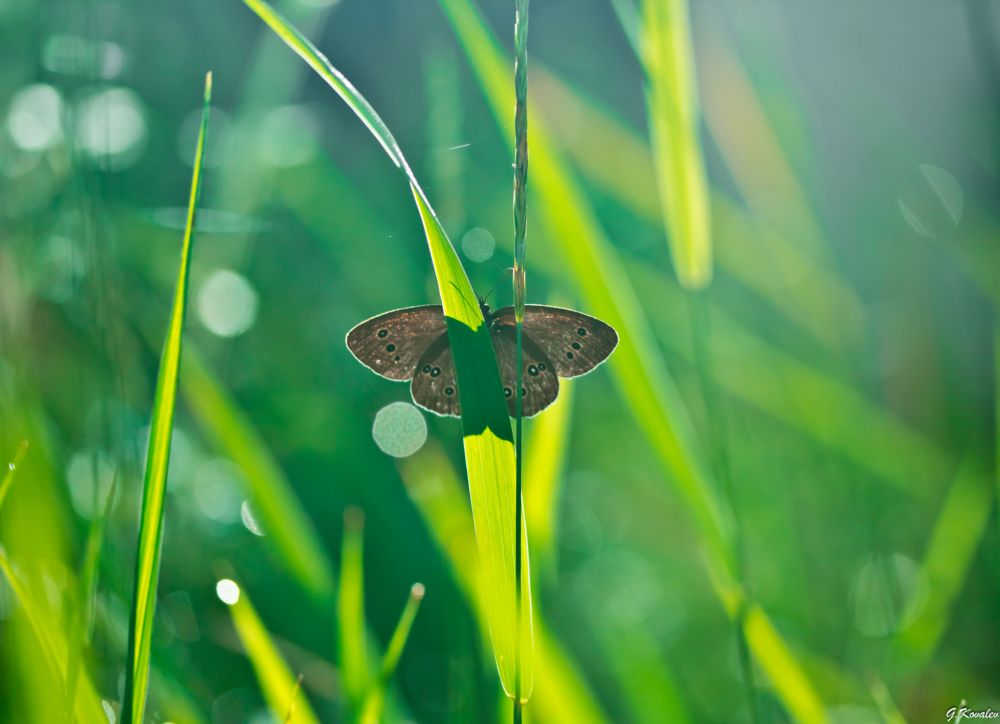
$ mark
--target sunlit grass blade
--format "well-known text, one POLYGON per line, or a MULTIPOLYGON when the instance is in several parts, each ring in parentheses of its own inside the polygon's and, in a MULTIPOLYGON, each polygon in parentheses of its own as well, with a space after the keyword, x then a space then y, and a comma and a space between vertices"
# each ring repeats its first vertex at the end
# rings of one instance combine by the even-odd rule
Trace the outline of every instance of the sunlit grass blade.
MULTIPOLYGON (((702 461, 697 457, 688 416, 661 354, 657 350, 645 313, 621 262, 601 230, 594 211, 555 151, 542 120, 536 115, 531 120, 533 131, 533 185, 539 196, 542 221, 589 310, 619 330, 620 344, 610 364, 621 394, 659 460, 667 479, 674 483, 695 524, 706 558, 709 575, 725 584, 718 590, 729 614, 734 617, 739 610, 729 605, 723 590, 738 590, 733 578, 730 516, 709 484, 702 461)), ((768 674, 788 711, 812 721, 824 708, 807 675, 762 611, 757 608, 745 623, 746 634, 752 653, 768 674)), ((506 115, 504 70, 497 44, 470 4, 461 0, 440 0, 472 65, 500 126, 504 126, 506 115)))
MULTIPOLYGON (((68 644, 62 630, 58 626, 43 601, 18 573, 4 548, 0 545, 0 577, 4 578, 24 614, 41 650, 41 660, 37 656, 33 659, 41 664, 43 660, 60 686, 65 686, 68 669, 68 644)), ((72 710, 79 721, 102 721, 106 719, 100 700, 86 671, 81 670, 78 676, 78 683, 72 703, 72 710)))
POLYGON ((308 700, 271 637, 245 592, 233 580, 223 579, 217 586, 218 595, 228 607, 235 628, 253 668, 265 700, 276 721, 287 721, 291 724, 318 724, 318 720, 308 700))
POLYGON ((73 617, 73 624, 69 633, 70 642, 67 677, 67 701, 74 701, 80 668, 83 666, 84 654, 90 643, 94 622, 98 580, 98 570, 107 522, 114 503, 119 479, 115 477, 108 492, 101 514, 95 517, 91 523, 88 531, 73 617))
POLYGON ((382 718, 386 688, 396 669, 425 593, 424 585, 416 582, 411 588, 408 599, 382 659, 377 679, 373 682, 366 696, 361 719, 364 724, 377 724, 382 718))
POLYGON ((262 0, 244 0, 247 5, 328 83, 365 124, 395 164, 402 170, 409 184, 424 228, 445 315, 463 409, 464 446, 472 508, 494 653, 501 681, 508 695, 514 695, 514 646, 518 634, 522 641, 522 679, 520 690, 525 697, 530 693, 533 670, 529 565, 522 566, 524 614, 522 632, 515 631, 514 535, 515 500, 513 436, 491 339, 471 286, 452 245, 391 133, 371 106, 338 70, 304 37, 262 0))
POLYGON ((918 675, 931 659, 951 621, 956 600, 965 584, 976 554, 982 544, 991 518, 995 494, 991 477, 977 458, 973 450, 967 454, 940 508, 940 512, 932 530, 921 564, 921 578, 927 582, 926 591, 920 590, 921 601, 907 601, 908 606, 920 605, 919 613, 913 621, 897 633, 891 647, 893 669, 889 673, 896 679, 918 675))
POLYGON ((265 530, 264 544, 271 546, 292 575, 324 606, 332 602, 334 587, 331 564, 313 524, 297 499, 290 482, 250 421, 192 348, 187 351, 187 358, 181 381, 185 401, 207 437, 241 469, 248 484, 253 511, 265 530))
POLYGON ((8 464, 7 469, 0 483, 0 507, 2 507, 5 498, 14 481, 18 468, 23 461, 29 446, 27 439, 20 444, 12 460, 8 464))
POLYGON ((531 434, 526 437, 524 469, 525 473, 525 512, 529 538, 532 542, 532 548, 536 578, 554 571, 557 547, 556 540, 563 475, 563 467, 570 434, 575 384, 571 381, 564 381, 560 383, 559 397, 544 414, 534 419, 529 429, 531 434))
POLYGON ((646 72, 646 99, 651 142, 664 223, 670 245, 676 273, 682 287, 698 290, 708 285, 712 276, 712 247, 707 184, 699 130, 700 116, 687 0, 642 0, 641 58, 646 72))
MULTIPOLYGON (((400 461, 400 472, 409 494, 429 529, 430 534, 448 563, 453 576, 481 627, 484 640, 489 638, 484 590, 478 581, 480 572, 475 563, 474 532, 468 516, 468 502, 463 494, 459 477, 441 448, 429 442, 419 453, 400 461)), ((530 720, 592 724, 608 721, 589 686, 549 628, 541 611, 535 611, 534 629, 537 676, 530 706, 525 709, 525 714, 530 720)))
POLYGON ((338 591, 337 620, 339 635, 339 662, 345 703, 348 713, 348 719, 355 719, 360 711, 363 697, 368 688, 370 675, 367 657, 367 644, 365 632, 363 564, 363 543, 364 517, 361 509, 349 508, 344 515, 344 530, 338 591))
POLYGON ((146 700, 149 676, 150 652, 159 568, 163 510, 177 387, 180 368, 183 328, 188 296, 188 277, 193 233, 201 184, 201 174, 211 95, 211 73, 206 76, 203 112, 196 150, 180 264, 167 335, 163 349, 153 406, 146 462, 131 614, 125 688, 122 713, 123 722, 141 724, 146 700))

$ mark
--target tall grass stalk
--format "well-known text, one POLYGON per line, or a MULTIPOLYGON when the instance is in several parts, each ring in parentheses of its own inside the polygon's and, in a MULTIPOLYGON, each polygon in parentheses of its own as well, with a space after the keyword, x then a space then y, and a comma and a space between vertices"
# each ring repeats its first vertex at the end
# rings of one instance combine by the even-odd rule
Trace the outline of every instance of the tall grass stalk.
POLYGON ((17 470, 23 461, 29 446, 28 440, 23 440, 19 446, 14 458, 8 463, 8 467, 0 484, 0 506, 1 508, 7 494, 13 483, 16 476, 17 470))
POLYGON ((131 609, 122 720, 126 724, 142 724, 149 679, 150 653, 160 558, 163 511, 176 396, 180 367, 184 318, 187 307, 188 281, 192 242, 201 183, 201 173, 209 115, 213 76, 208 72, 205 81, 202 118, 197 142, 180 263, 167 335, 163 349, 153 407, 146 463, 132 605, 131 609))
POLYGON ((516 0, 515 27, 515 155, 513 195, 514 249, 513 293, 516 331, 515 438, 515 502, 514 534, 515 540, 515 589, 516 607, 515 624, 517 633, 515 648, 514 674, 515 678, 513 720, 516 724, 522 720, 521 637, 523 609, 522 592, 522 548, 523 486, 522 463, 523 421, 523 325, 525 302, 525 271, 528 153, 528 139, 527 92, 528 88, 527 47, 529 0, 516 0))

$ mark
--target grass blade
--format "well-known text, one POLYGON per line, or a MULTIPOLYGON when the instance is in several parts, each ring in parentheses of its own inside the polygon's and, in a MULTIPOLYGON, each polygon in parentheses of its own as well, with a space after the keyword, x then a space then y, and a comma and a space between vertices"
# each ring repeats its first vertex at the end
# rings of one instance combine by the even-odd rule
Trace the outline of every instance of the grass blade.
POLYGON ((646 98, 651 142, 663 217, 677 276, 682 286, 688 289, 699 289, 708 285, 712 276, 712 251, 707 184, 699 130, 700 117, 687 0, 643 0, 641 56, 647 79, 646 98))
POLYGON ((164 344, 154 401, 143 488, 142 505, 129 636, 128 655, 122 715, 125 724, 142 722, 148 686, 151 642, 159 566, 163 508, 177 387, 180 368, 183 326, 187 304, 188 280, 193 232, 201 183, 201 172, 211 95, 211 73, 206 76, 203 112, 196 150, 180 264, 167 336, 164 344))
POLYGON ((524 565, 522 575, 525 615, 521 632, 516 631, 514 619, 515 601, 514 560, 515 538, 508 521, 515 520, 515 496, 513 436, 492 343, 474 292, 452 245, 391 133, 371 106, 351 84, 306 38, 293 28, 262 0, 243 1, 327 82, 364 123, 408 180, 424 229, 445 314, 463 410, 464 445, 473 516, 487 602, 493 649, 501 681, 508 696, 514 693, 514 657, 516 635, 522 639, 522 679, 520 690, 525 698, 530 691, 533 672, 529 565, 524 565))
POLYGON ((348 710, 348 719, 356 718, 369 683, 369 674, 365 628, 363 570, 363 542, 364 516, 360 509, 350 508, 345 511, 342 553, 338 593, 337 618, 339 633, 339 660, 345 703, 348 710))
POLYGON ((382 660, 378 678, 369 689, 362 712, 361 721, 365 724, 376 724, 381 720, 386 688, 395 671, 421 603, 425 594, 424 585, 415 582, 412 587, 407 601, 382 660))
POLYGON ((283 659, 278 649, 245 592, 232 580, 224 579, 216 585, 219 596, 228 606, 233 623, 253 668, 268 706, 276 721, 287 721, 291 724, 318 724, 319 721, 295 677, 283 659))

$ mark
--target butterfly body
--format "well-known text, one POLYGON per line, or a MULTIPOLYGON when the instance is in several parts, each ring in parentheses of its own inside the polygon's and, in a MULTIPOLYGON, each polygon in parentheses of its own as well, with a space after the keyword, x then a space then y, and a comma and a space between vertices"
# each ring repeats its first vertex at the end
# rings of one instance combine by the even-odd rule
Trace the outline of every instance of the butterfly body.
MULTIPOLYGON (((424 305, 387 312, 360 323, 347 334, 346 342, 349 349, 360 362, 379 375, 395 381, 411 380, 411 394, 416 404, 439 415, 461 416, 461 406, 456 374, 442 308, 438 305, 424 305)), ((613 328, 597 319, 576 311, 543 305, 526 305, 522 339, 522 414, 528 418, 545 409, 558 395, 559 377, 574 377, 587 373, 606 359, 617 345, 618 337, 613 328)), ((494 346, 510 415, 516 414, 514 392, 517 368, 516 330, 513 307, 505 307, 494 312, 480 299, 480 307, 494 346)))

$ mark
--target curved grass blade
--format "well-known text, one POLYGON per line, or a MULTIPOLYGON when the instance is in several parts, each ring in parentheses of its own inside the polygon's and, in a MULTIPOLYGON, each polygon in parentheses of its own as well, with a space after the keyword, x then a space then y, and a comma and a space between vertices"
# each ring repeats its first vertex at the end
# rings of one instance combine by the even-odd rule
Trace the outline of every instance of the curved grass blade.
POLYGON ((122 711, 123 723, 142 724, 149 679, 150 652, 159 568, 163 509, 174 413, 181 357, 183 324, 187 305, 188 280, 193 232, 201 183, 201 169, 208 123, 212 84, 210 72, 205 79, 204 106, 196 150, 180 264, 168 330, 162 354, 153 407, 144 481, 133 597, 130 622, 126 680, 122 711))
POLYGON ((697 93, 687 0, 642 0, 641 59, 645 68, 647 84, 646 97, 651 143, 663 218, 678 280, 686 289, 699 289, 709 285, 712 275, 712 249, 707 184, 699 131, 700 114, 697 93))
POLYGON ((414 583, 407 601, 382 660, 378 678, 369 689, 362 712, 361 721, 365 724, 378 724, 382 719, 386 688, 395 671, 421 603, 425 594, 425 589, 422 583, 414 583))
POLYGON ((311 707, 296 678, 288 667, 275 644, 245 592, 234 581, 221 581, 220 585, 227 584, 224 595, 235 628, 253 668, 268 706, 276 721, 286 721, 290 724, 318 724, 319 720, 311 707))
MULTIPOLYGON (((371 106, 338 70, 304 37, 262 0, 243 0, 246 4, 329 84, 365 124, 407 179, 422 221, 445 314, 463 408, 464 445, 473 516, 494 653, 501 681, 508 696, 514 695, 515 616, 514 535, 510 521, 515 519, 515 493, 513 436, 492 343, 472 287, 452 245, 391 133, 371 106)), ((524 619, 522 623, 522 679, 520 689, 524 698, 530 693, 534 662, 531 629, 530 575, 527 559, 522 569, 524 619)))

